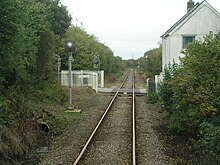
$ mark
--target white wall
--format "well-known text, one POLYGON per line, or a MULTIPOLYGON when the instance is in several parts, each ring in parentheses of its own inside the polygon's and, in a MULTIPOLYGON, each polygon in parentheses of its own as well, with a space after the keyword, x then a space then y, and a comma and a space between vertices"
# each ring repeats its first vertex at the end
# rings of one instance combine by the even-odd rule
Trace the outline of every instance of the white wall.
MULTIPOLYGON (((104 87, 104 72, 103 70, 98 72, 94 71, 84 71, 82 70, 78 71, 74 70, 73 72, 72 70, 72 78, 73 78, 72 82, 74 86, 87 86, 91 87, 91 88, 96 90, 97 93, 99 87, 104 87)), ((62 70, 61 73, 61 84, 64 86, 69 86, 69 71, 65 70, 62 70)))

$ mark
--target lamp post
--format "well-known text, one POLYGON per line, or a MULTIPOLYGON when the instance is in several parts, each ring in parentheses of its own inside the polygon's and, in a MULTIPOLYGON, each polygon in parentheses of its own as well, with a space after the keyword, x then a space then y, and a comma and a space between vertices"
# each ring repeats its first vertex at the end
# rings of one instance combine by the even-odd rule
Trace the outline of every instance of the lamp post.
POLYGON ((74 109, 74 106, 72 104, 72 89, 73 83, 72 78, 73 80, 72 75, 72 58, 73 60, 72 55, 72 53, 76 52, 75 51, 75 42, 73 41, 66 41, 65 44, 65 49, 66 51, 69 55, 69 61, 68 59, 69 67, 69 103, 67 107, 69 109, 74 109))
POLYGON ((145 55, 146 63, 146 74, 148 71, 148 55, 145 55))
POLYGON ((93 62, 94 64, 94 68, 98 69, 97 70, 96 79, 96 92, 98 92, 99 82, 98 78, 99 80, 100 70, 99 72, 100 68, 100 60, 99 55, 95 55, 97 56, 94 56, 93 62))
POLYGON ((57 58, 57 77, 58 85, 60 82, 60 75, 61 61, 61 57, 59 55, 55 54, 55 55, 57 58))

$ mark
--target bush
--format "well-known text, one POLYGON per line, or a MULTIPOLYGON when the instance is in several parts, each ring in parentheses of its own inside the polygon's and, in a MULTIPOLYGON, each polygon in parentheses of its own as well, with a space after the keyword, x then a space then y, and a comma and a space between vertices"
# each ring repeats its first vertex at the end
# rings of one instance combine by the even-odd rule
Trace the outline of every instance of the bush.
POLYGON ((152 104, 154 104, 159 102, 159 95, 158 94, 153 92, 149 92, 147 96, 145 97, 147 97, 146 102, 152 104))
POLYGON ((169 127, 179 133, 182 132, 186 132, 199 135, 200 139, 198 142, 198 146, 200 146, 200 150, 204 152, 213 162, 219 161, 219 144, 220 134, 219 130, 220 124, 219 118, 220 112, 220 75, 220 53, 220 33, 218 36, 211 34, 205 37, 203 42, 196 41, 192 44, 184 51, 185 57, 181 60, 181 64, 177 67, 174 65, 167 68, 165 72, 165 76, 160 88, 160 96, 168 113, 169 127))
POLYGON ((0 99, 0 124, 7 124, 8 120, 7 122, 7 110, 10 104, 10 101, 5 99, 0 99))
MULTIPOLYGON (((206 121, 202 123, 201 122, 199 135, 200 139, 197 143, 197 147, 200 151, 202 148, 202 155, 203 159, 208 160, 210 160, 205 163, 212 164, 219 164, 220 162, 220 126, 216 126, 213 124, 206 121)), ((218 120, 220 121, 219 118, 218 120)))
POLYGON ((64 89, 64 88, 57 84, 46 84, 43 88, 42 90, 39 90, 39 94, 37 99, 44 102, 51 103, 53 104, 54 102, 58 103, 62 105, 66 102, 67 98, 67 93, 64 89))

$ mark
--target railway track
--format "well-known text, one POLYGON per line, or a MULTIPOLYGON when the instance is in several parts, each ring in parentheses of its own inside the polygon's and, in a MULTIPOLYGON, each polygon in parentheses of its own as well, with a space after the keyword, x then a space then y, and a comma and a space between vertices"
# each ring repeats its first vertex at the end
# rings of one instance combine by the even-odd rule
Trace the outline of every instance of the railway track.
POLYGON ((135 143, 136 145, 135 128, 135 84, 134 73, 132 69, 125 77, 120 87, 119 87, 95 128, 90 136, 76 159, 72 164, 74 165, 87 164, 129 164, 136 165, 136 150, 135 143), (126 95, 119 97, 119 91, 123 88, 131 88, 133 92, 132 91, 132 95, 126 95))

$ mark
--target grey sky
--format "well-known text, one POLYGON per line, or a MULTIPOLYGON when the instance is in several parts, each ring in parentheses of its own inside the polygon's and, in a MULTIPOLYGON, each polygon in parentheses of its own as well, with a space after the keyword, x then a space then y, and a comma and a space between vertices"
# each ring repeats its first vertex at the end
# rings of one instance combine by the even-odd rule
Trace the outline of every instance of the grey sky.
MULTIPOLYGON (((160 36, 167 30, 185 14, 187 10, 187 4, 188 0, 61 0, 62 3, 67 6, 68 9, 76 23, 82 22, 85 29, 88 33, 93 34, 99 38, 100 42, 105 43, 113 51, 115 56, 119 56, 124 59, 128 59, 132 58, 132 56, 136 59, 144 55, 145 52, 151 49, 158 47, 158 44, 161 40, 160 36)), ((214 8, 220 12, 220 0, 207 0, 214 8)), ((202 2, 202 0, 194 0, 195 4, 197 2, 202 2)))

